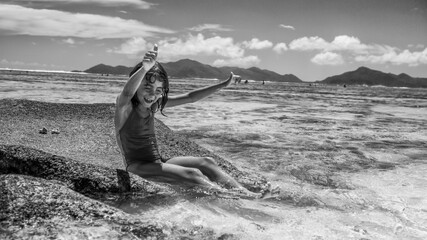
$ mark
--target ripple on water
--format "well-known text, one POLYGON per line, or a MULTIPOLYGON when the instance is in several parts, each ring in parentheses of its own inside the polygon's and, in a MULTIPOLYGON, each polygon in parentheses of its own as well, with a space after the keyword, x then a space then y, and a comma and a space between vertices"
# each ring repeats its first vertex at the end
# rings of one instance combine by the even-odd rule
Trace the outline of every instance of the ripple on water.
POLYGON ((426 114, 427 116, 427 108, 423 107, 419 107, 418 105, 404 106, 382 105, 376 105, 372 107, 372 111, 375 111, 381 113, 393 115, 394 117, 403 118, 408 118, 420 120, 425 120, 426 114))

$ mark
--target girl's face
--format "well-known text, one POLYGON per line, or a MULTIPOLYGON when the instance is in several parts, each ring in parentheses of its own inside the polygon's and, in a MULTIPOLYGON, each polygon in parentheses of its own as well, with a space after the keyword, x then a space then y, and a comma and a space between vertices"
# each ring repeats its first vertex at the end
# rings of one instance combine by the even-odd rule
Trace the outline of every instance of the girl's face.
POLYGON ((148 74, 146 74, 137 92, 139 98, 143 106, 148 108, 160 98, 161 98, 164 93, 163 82, 161 81, 159 76, 155 74, 154 75, 148 74))

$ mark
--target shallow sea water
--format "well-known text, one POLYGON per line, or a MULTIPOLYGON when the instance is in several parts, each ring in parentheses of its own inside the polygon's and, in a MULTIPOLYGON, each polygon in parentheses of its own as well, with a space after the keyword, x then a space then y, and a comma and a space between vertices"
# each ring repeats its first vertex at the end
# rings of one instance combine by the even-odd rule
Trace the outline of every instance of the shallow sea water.
MULTIPOLYGON (((260 173, 283 190, 278 198, 266 200, 219 198, 213 196, 193 198, 182 196, 175 199, 155 199, 144 210, 144 216, 170 225, 175 224, 192 230, 212 228, 219 235, 231 233, 242 239, 427 239, 427 231, 427 89, 349 86, 325 86, 305 83, 299 84, 266 82, 265 86, 258 83, 233 85, 202 101, 165 110, 167 117, 156 116, 171 128, 230 161, 240 169, 260 173)), ((0 86, 1 98, 22 98, 50 102, 77 103, 113 103, 125 81, 126 77, 57 73, 42 73, 1 71, 0 86)), ((190 80, 172 79, 171 84, 171 95, 213 84, 215 80, 190 80)), ((129 211, 124 204, 122 210, 129 211)))

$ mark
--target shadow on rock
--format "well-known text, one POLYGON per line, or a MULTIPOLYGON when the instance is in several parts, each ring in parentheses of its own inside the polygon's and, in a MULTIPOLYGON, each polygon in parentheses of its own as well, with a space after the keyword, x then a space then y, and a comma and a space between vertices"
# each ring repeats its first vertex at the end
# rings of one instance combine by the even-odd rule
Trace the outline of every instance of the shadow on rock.
POLYGON ((88 195, 104 193, 141 192, 149 194, 156 193, 162 190, 166 190, 162 186, 153 183, 119 169, 115 169, 78 162, 71 159, 51 154, 38 150, 21 146, 0 145, 0 174, 20 174, 43 178, 50 180, 57 180, 63 183, 72 190, 88 195))
MULTIPOLYGON (((168 239, 185 239, 189 238, 204 239, 218 239, 218 233, 208 227, 201 229, 182 228, 171 223, 160 223, 148 220, 143 211, 160 204, 171 205, 185 198, 177 197, 180 193, 176 188, 166 184, 156 184, 124 171, 91 164, 87 164, 27 147, 12 145, 0 145, 0 239, 28 238, 32 236, 39 236, 43 238, 63 238, 90 239, 94 238, 111 239, 120 239, 124 238, 137 239, 141 238, 168 239)), ((234 236, 226 233, 227 239, 234 236)))
POLYGON ((0 239, 26 239, 30 238, 53 239, 147 239, 188 239, 192 238, 203 239, 216 239, 215 233, 210 229, 199 229, 195 231, 184 229, 168 224, 159 223, 142 219, 135 215, 130 215, 120 210, 82 195, 55 181, 28 176, 11 174, 0 175, 0 239))

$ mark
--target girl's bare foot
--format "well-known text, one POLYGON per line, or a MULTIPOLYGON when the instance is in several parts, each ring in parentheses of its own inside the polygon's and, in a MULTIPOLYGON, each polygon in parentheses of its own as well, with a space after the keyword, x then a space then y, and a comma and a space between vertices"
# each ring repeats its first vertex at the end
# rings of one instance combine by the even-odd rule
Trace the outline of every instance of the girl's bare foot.
POLYGON ((217 193, 218 196, 220 196, 224 197, 225 195, 229 197, 231 196, 239 198, 248 199, 266 199, 278 197, 280 193, 280 190, 279 186, 272 187, 270 183, 268 183, 266 189, 263 191, 259 193, 255 193, 250 191, 245 188, 237 188, 229 190, 226 192, 222 192, 219 194, 217 193))

